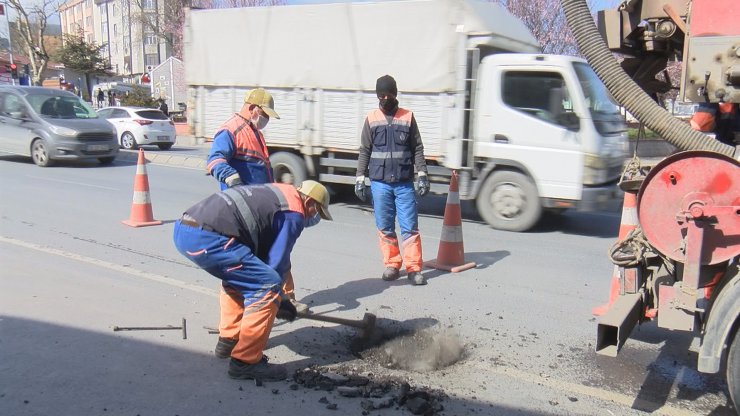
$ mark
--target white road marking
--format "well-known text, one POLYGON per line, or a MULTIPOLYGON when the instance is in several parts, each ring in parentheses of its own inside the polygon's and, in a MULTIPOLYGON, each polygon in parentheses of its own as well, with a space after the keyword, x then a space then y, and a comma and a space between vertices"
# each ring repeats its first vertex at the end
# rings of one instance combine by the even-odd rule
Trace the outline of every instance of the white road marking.
POLYGON ((0 236, 0 242, 6 243, 50 254, 57 255, 65 258, 79 261, 123 273, 155 282, 172 286, 211 296, 219 296, 217 291, 157 274, 89 257, 70 252, 15 239, 8 237, 0 236))
POLYGON ((54 182, 78 185, 109 190, 116 191, 120 190, 117 188, 113 188, 104 186, 94 185, 82 182, 67 181, 63 180, 56 179, 52 179, 45 177, 41 177, 28 175, 28 177, 35 179, 44 180, 54 182))

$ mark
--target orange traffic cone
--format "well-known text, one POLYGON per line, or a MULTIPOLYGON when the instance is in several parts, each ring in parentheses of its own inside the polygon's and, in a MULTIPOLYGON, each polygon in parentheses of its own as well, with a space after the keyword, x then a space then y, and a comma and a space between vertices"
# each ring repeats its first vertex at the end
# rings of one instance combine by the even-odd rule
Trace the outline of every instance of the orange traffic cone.
POLYGON ((477 266, 475 262, 465 263, 464 254, 461 214, 457 176, 457 172, 453 170, 444 214, 443 225, 437 259, 432 261, 426 262, 425 265, 436 269, 457 273, 477 266))
POLYGON ((156 225, 162 224, 162 221, 154 220, 149 191, 149 187, 148 178, 146 170, 146 161, 144 155, 143 149, 139 149, 137 169, 134 181, 134 190, 133 201, 129 220, 123 220, 122 223, 133 227, 138 227, 156 225))
MULTIPOLYGON (((624 192, 623 207, 618 237, 618 241, 624 240, 631 231, 637 228, 638 224, 637 209, 637 194, 633 192, 624 192)), ((600 316, 607 312, 620 293, 620 267, 615 265, 613 270, 608 303, 592 308, 592 314, 596 316, 600 316)))

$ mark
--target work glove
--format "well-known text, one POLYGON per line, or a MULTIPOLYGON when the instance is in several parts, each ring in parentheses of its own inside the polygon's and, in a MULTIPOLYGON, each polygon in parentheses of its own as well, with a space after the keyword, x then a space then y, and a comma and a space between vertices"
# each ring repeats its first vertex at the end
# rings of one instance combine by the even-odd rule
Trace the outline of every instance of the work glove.
POLYGON ((420 197, 425 196, 429 192, 430 188, 430 183, 426 172, 421 171, 418 173, 417 184, 417 192, 420 197))
POLYGON ((365 184, 365 176, 363 175, 361 176, 356 177, 355 189, 355 193, 356 195, 361 201, 366 202, 367 200, 367 188, 365 184))
POLYGON ((283 296, 276 316, 278 319, 287 320, 291 322, 295 320, 297 316, 297 311, 295 307, 292 303, 289 298, 283 296))
POLYGON ((243 183, 238 173, 236 173, 226 178, 224 182, 229 188, 239 185, 242 185, 243 183))

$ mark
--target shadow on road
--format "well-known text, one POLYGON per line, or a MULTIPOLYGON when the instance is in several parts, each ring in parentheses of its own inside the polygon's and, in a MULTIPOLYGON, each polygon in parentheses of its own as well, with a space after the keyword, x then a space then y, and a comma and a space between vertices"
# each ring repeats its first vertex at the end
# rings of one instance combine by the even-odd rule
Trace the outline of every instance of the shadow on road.
MULTIPOLYGON (((0 332, 5 335, 0 343, 2 378, 0 406, 4 414, 18 416, 43 414, 50 415, 171 415, 244 414, 246 408, 249 414, 293 415, 300 408, 300 414, 313 415, 327 414, 326 398, 337 404, 340 414, 362 414, 361 398, 343 398, 333 391, 291 387, 293 380, 256 385, 252 380, 230 380, 226 373, 228 361, 215 358, 211 350, 197 351, 191 338, 180 340, 177 331, 139 333, 138 340, 131 335, 109 334, 19 318, 4 316, 0 318, 0 332)), ((303 358, 286 364, 291 372, 316 364, 335 364, 355 359, 346 351, 347 334, 334 328, 318 327, 305 327, 288 332, 276 328, 270 341, 272 347, 283 345, 299 353, 303 358)), ((478 413, 483 414, 540 416, 546 414, 455 397, 447 397, 443 402, 446 414, 478 413)), ((378 415, 409 415, 404 408, 388 408, 378 415)), ((191 331, 196 338, 203 335, 191 331)))

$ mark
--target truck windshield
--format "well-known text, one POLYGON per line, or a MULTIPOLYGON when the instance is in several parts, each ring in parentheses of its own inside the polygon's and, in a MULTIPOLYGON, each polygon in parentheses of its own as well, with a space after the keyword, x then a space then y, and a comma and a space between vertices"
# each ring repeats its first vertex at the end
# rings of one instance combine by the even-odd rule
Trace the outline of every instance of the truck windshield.
POLYGON ((573 65, 583 91, 584 97, 587 104, 592 115, 602 114, 619 114, 618 108, 601 81, 589 65, 581 62, 574 62, 573 65))
POLYGON ((75 96, 64 96, 44 94, 30 94, 25 97, 33 108, 35 112, 44 118, 82 119, 98 118, 97 113, 86 103, 75 96))

